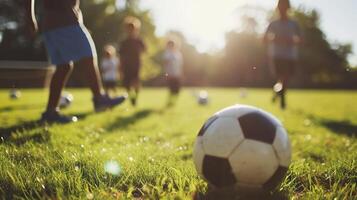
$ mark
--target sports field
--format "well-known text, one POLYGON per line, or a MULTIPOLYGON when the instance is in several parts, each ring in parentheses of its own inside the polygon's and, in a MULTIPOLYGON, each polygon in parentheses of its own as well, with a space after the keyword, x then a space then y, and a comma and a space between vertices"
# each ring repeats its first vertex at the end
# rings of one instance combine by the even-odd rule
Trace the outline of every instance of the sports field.
POLYGON ((48 93, 44 90, 22 90, 22 97, 17 100, 9 100, 8 90, 0 90, 0 197, 7 199, 129 199, 190 199, 195 192, 204 193, 207 187, 206 183, 198 177, 193 164, 192 155, 193 143, 200 128, 206 119, 222 108, 238 103, 254 105, 275 114, 284 124, 289 134, 293 150, 292 164, 282 185, 272 194, 263 198, 282 199, 357 199, 357 91, 347 91, 291 90, 288 94, 288 109, 282 112, 276 104, 271 104, 271 90, 248 89, 247 98, 240 98, 239 89, 212 89, 208 89, 210 104, 206 106, 199 106, 193 96, 195 89, 187 89, 183 91, 177 105, 169 109, 165 108, 167 91, 163 89, 144 89, 141 94, 138 107, 133 108, 127 103, 111 111, 97 114, 93 113, 89 90, 69 90, 75 97, 73 104, 64 113, 77 115, 81 120, 76 124, 40 126, 36 122, 44 108, 48 93), (105 170, 109 163, 109 170, 118 175, 109 174, 105 170))

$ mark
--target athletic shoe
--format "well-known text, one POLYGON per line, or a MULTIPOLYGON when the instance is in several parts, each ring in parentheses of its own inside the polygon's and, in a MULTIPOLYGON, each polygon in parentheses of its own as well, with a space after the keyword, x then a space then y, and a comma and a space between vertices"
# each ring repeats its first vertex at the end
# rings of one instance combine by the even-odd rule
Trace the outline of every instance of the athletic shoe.
POLYGON ((43 113, 42 114, 40 121, 42 123, 55 123, 64 124, 76 122, 78 121, 78 118, 75 116, 69 116, 61 115, 58 111, 52 112, 47 112, 47 111, 43 113))
POLYGON ((114 107, 121 104, 122 103, 126 100, 126 98, 125 96, 121 96, 113 98, 112 98, 107 95, 104 95, 98 98, 93 98, 94 107, 96 112, 101 112, 114 107))

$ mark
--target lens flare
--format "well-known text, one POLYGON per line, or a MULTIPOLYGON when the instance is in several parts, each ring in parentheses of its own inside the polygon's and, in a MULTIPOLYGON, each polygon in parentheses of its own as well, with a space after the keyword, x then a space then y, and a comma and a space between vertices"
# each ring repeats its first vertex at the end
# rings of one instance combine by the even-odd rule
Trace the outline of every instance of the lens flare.
POLYGON ((106 172, 110 174, 115 175, 117 176, 120 175, 121 171, 122 171, 120 166, 119 163, 113 160, 109 161, 107 161, 104 166, 105 173, 106 172))

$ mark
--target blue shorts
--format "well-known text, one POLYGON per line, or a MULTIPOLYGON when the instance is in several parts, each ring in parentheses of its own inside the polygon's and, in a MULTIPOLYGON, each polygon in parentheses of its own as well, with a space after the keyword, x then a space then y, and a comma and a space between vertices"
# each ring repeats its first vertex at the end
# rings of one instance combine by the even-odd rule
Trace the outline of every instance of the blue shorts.
POLYGON ((83 25, 77 24, 43 32, 43 38, 50 60, 52 64, 56 65, 67 64, 71 62, 76 62, 83 58, 96 56, 96 52, 94 43, 89 33, 83 25))

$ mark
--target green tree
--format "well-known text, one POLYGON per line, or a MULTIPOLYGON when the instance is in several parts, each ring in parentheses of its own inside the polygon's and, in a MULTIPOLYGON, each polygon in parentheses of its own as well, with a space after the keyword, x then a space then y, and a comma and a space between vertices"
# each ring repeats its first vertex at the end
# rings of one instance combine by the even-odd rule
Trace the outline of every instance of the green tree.
POLYGON ((131 16, 135 16, 141 21, 142 25, 141 35, 147 46, 147 52, 143 58, 143 65, 141 77, 145 80, 151 79, 159 74, 160 70, 159 64, 155 62, 154 58, 159 50, 159 39, 155 34, 155 27, 148 11, 138 9, 138 0, 127 0, 125 8, 121 10, 116 7, 116 1, 114 0, 100 1, 92 0, 81 1, 81 8, 83 12, 85 24, 90 31, 97 47, 98 55, 101 55, 101 51, 104 45, 109 43, 119 47, 119 42, 125 38, 125 31, 123 25, 124 17, 131 16))
POLYGON ((293 16, 299 23, 304 35, 304 43, 300 49, 301 59, 300 58, 301 79, 304 79, 304 84, 314 85, 315 84, 331 84, 343 81, 344 73, 348 67, 348 56, 352 53, 350 44, 339 44, 331 45, 320 27, 320 16, 316 10, 309 10, 299 9, 294 11, 293 16))
MULTIPOLYGON (((345 71, 349 68, 348 57, 351 53, 351 45, 338 43, 334 44, 330 44, 321 28, 319 23, 320 19, 318 13, 314 10, 297 9, 293 11, 292 17, 299 23, 303 35, 304 41, 300 48, 300 58, 295 78, 291 84, 302 87, 331 86, 337 86, 346 85, 346 76, 351 76, 345 71)), ((226 35, 226 40, 225 55, 221 65, 225 68, 215 69, 217 76, 212 78, 218 82, 225 85, 238 86, 246 85, 253 86, 267 86, 271 83, 271 79, 269 73, 265 57, 266 53, 261 41, 262 36, 256 32, 254 19, 245 17, 245 28, 239 32, 232 31, 226 35)))

